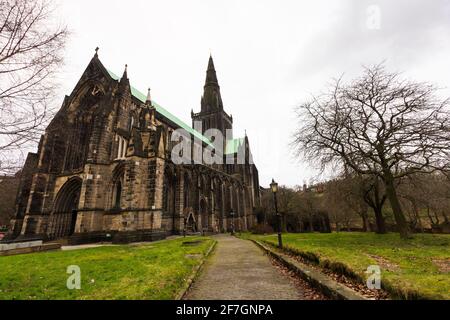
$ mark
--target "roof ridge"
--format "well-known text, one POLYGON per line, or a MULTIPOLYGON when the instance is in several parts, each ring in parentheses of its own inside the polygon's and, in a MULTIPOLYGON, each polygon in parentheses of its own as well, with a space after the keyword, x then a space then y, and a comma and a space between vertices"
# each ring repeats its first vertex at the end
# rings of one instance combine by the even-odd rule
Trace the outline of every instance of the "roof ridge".
POLYGON ((243 137, 239 138, 236 138, 229 140, 226 141, 225 151, 225 155, 234 154, 238 153, 239 149, 245 142, 245 138, 243 137))
MULTIPOLYGON (((190 126, 166 109, 157 103, 153 101, 152 102, 157 112, 172 121, 179 126, 195 136, 201 139, 201 140, 209 145, 212 145, 212 142, 202 134, 190 126)), ((130 84, 131 90, 132 95, 140 101, 145 103, 147 97, 141 92, 130 84)), ((107 68, 106 69, 113 80, 118 80, 121 78, 107 68)))

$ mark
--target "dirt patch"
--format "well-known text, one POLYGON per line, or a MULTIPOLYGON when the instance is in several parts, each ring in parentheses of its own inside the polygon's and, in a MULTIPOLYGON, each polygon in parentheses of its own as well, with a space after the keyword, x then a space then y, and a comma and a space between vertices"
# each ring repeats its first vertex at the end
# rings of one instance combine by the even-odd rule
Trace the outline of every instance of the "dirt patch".
POLYGON ((185 257, 189 259, 198 259, 202 258, 203 255, 201 254, 186 254, 185 257))
POLYGON ((433 263, 437 266, 440 272, 445 273, 450 273, 450 259, 432 259, 433 263))
POLYGON ((372 258, 376 260, 377 264, 381 267, 382 271, 384 270, 385 271, 396 272, 400 270, 400 267, 396 264, 390 261, 383 257, 375 255, 367 255, 370 256, 372 258))
POLYGON ((194 241, 186 241, 182 242, 182 246, 197 246, 204 242, 204 240, 196 240, 194 241))

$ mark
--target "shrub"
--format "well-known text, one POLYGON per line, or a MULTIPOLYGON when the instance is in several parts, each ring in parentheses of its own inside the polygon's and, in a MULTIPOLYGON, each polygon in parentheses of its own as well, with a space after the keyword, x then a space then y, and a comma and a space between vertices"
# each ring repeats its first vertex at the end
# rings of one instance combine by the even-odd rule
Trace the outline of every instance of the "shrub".
POLYGON ((254 234, 270 234, 274 232, 273 228, 269 225, 263 224, 259 224, 255 226, 254 226, 251 231, 254 234))

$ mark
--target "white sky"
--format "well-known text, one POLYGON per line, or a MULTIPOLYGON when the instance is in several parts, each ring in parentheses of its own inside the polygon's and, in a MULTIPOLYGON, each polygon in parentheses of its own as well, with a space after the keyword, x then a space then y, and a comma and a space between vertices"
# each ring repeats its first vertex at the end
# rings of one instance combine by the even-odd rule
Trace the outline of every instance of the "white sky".
POLYGON ((292 133, 296 127, 294 108, 311 95, 323 89, 331 78, 344 74, 347 80, 361 72, 361 65, 370 65, 384 60, 391 71, 405 71, 405 76, 422 81, 430 81, 442 87, 449 87, 450 80, 450 1, 442 0, 372 0, 318 1, 208 0, 168 0, 160 1, 138 0, 119 1, 103 0, 58 0, 57 4, 60 20, 68 25, 72 33, 66 52, 66 63, 61 72, 61 103, 65 94, 70 93, 93 55, 95 47, 100 46, 99 56, 104 65, 120 76, 126 63, 129 67, 128 74, 132 85, 144 92, 151 86, 153 99, 190 125, 190 110, 199 111, 209 53, 213 55, 226 111, 234 116, 234 137, 242 136, 247 129, 255 162, 259 170, 261 185, 267 186, 273 176, 281 185, 300 185, 316 176, 316 172, 310 167, 293 159, 289 146, 292 133), (380 19, 376 19, 370 5, 377 5, 380 11, 380 19))

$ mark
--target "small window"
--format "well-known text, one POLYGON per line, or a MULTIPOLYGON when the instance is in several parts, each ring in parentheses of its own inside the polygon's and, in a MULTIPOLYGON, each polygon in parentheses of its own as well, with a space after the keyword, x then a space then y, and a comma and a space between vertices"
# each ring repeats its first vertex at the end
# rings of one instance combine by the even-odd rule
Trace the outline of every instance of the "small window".
POLYGON ((128 144, 127 140, 120 136, 118 136, 118 148, 117 159, 123 159, 127 156, 126 155, 128 144))

